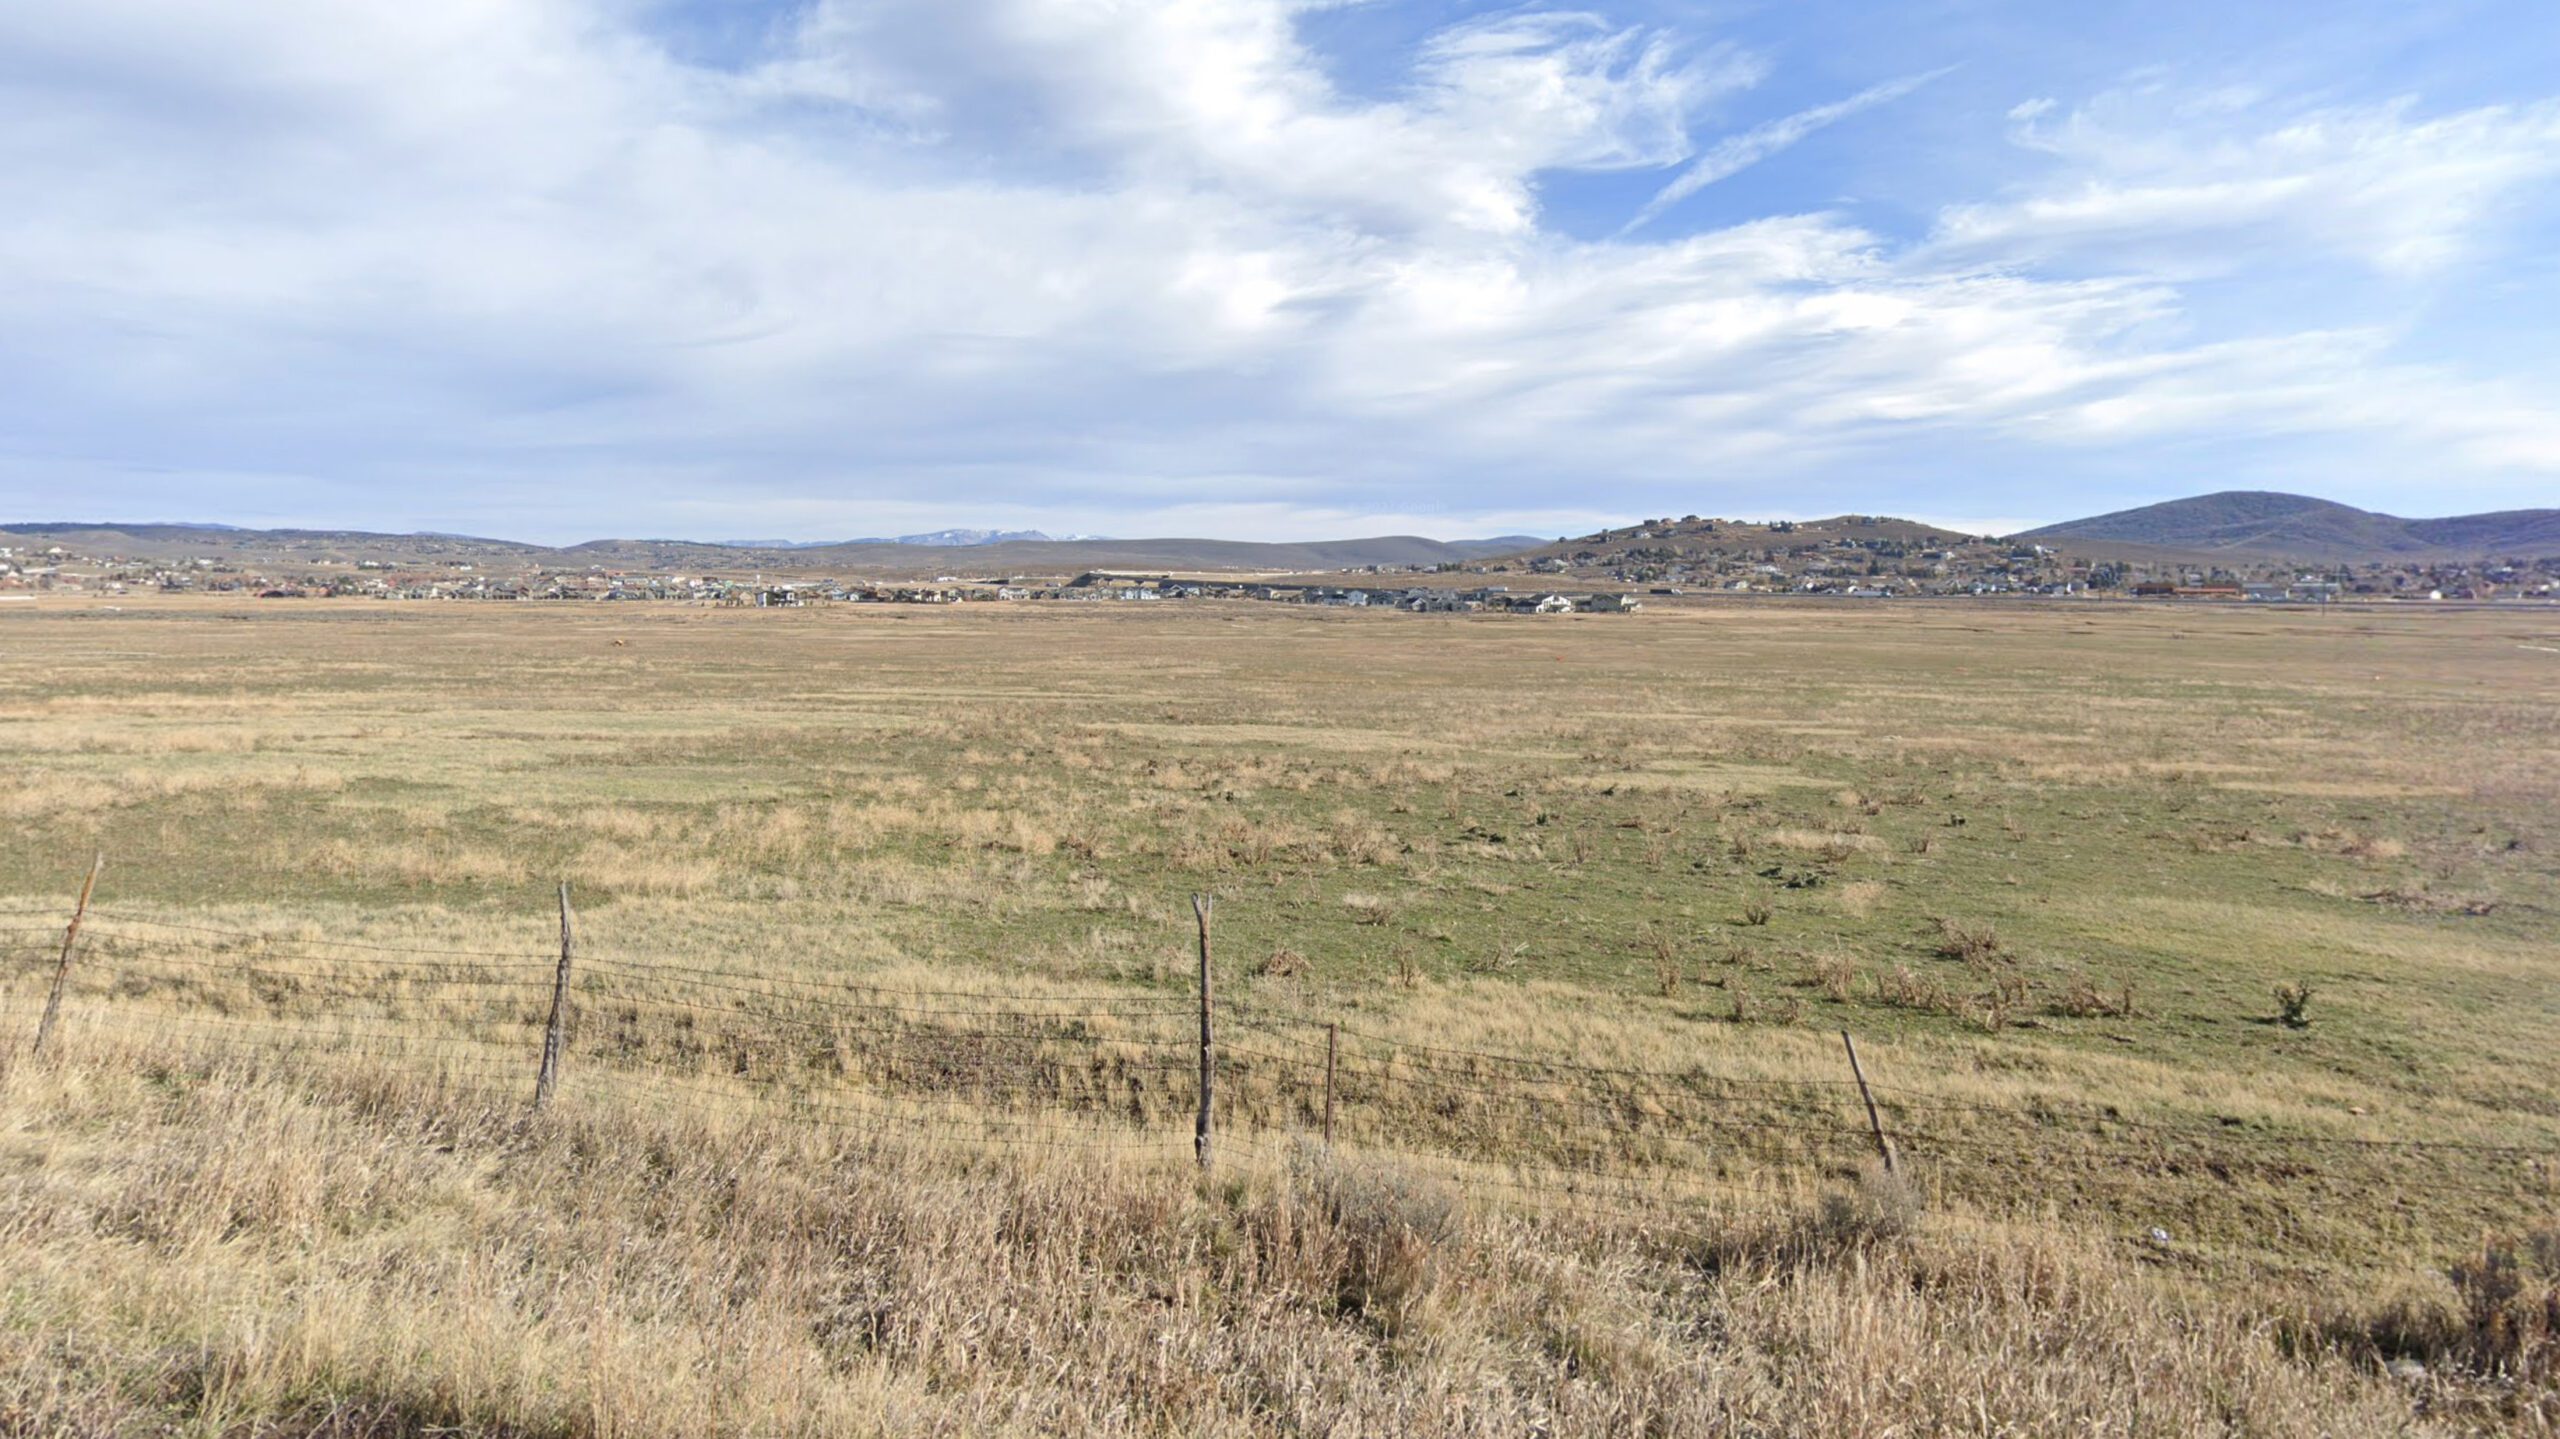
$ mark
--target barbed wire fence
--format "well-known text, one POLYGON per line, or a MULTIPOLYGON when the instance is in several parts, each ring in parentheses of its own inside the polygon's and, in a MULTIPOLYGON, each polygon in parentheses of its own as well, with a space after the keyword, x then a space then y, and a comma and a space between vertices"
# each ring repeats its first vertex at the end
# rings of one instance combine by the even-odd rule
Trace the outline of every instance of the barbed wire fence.
POLYGON ((2133 1113, 2106 1103, 1995 1104, 1879 1081, 1849 1063, 1837 1079, 1738 1077, 1700 1069, 1634 1068, 1407 1040, 1332 1017, 1252 1001, 1211 1006, 1210 907, 1199 906, 1200 980, 1193 992, 887 987, 848 977, 743 970, 580 951, 565 885, 557 949, 462 948, 373 942, 173 920, 83 897, 71 917, 25 905, 0 910, 0 992, 21 1052, 109 1046, 172 1070, 271 1063, 430 1090, 473 1105, 542 1107, 557 1094, 585 1094, 660 1110, 821 1126, 847 1134, 1170 1161, 1187 1147, 1204 1168, 1239 1155, 1290 1163, 1323 1152, 1381 1161, 1510 1211, 1585 1216, 1681 1235, 1742 1200, 1797 1200, 1882 1164, 1923 1194, 1990 1213, 2078 1217, 2122 1234, 2210 1234, 2226 1255, 2312 1257, 2388 1238, 2437 1243, 2547 1215, 2560 1188, 2560 1147, 2313 1134, 2133 1113))

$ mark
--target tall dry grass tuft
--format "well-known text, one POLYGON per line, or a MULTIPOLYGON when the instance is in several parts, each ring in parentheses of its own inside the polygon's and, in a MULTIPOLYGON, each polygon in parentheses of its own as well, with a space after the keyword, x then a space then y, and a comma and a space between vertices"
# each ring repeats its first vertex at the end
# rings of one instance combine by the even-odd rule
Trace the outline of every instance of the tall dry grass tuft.
POLYGON ((1358 1317, 1388 1336, 1404 1332, 1454 1259, 1446 1254, 1457 1234, 1456 1196, 1429 1178, 1403 1173, 1381 1161, 1345 1158, 1320 1145, 1302 1139, 1287 1147, 1284 1202, 1257 1210, 1277 1250, 1288 1253, 1307 1271, 1302 1283, 1313 1292, 1332 1291, 1338 1313, 1358 1317))
POLYGON ((2423 1404, 2459 1423, 2531 1433, 2560 1432, 2560 1224, 2545 1223, 2518 1232, 2485 1237, 2476 1255, 2449 1266, 2433 1281, 2360 1305, 2335 1305, 2312 1321, 2299 1341, 2313 1348, 2335 1346, 2410 1383, 2423 1404))

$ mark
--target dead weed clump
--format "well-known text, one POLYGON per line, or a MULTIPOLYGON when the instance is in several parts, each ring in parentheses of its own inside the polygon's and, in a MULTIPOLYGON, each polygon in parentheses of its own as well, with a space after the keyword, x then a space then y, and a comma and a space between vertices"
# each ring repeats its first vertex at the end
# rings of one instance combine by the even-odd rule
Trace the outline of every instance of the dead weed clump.
POLYGON ((1940 957, 1970 963, 1986 963, 2003 958, 2004 949, 1996 929, 1989 921, 1966 921, 1938 916, 1934 922, 1939 933, 1935 951, 1940 957))
POLYGON ((2029 1004, 2030 988, 2023 975, 2003 974, 1996 977, 1990 987, 1973 998, 1969 1015, 1987 1031, 1995 1033, 2007 1027, 2018 1012, 2029 1004))
POLYGON ((1848 959, 1835 955, 1826 955, 1816 961, 1813 970, 1813 980, 1833 1003, 1848 1004, 1853 996, 1857 969, 1848 959))
POLYGON ((1932 976, 1918 974, 1903 965, 1875 975, 1878 1001, 1888 1007, 1924 1013, 1947 1015, 1961 1013, 1962 1003, 1944 983, 1932 976))
POLYGON ((1681 945, 1676 930, 1658 921, 1647 921, 1639 934, 1652 966, 1655 993, 1664 998, 1676 998, 1684 978, 1684 965, 1681 945))
POLYGON ((2137 1014, 2133 985, 2127 983, 2112 993, 2103 990, 2086 976, 2078 976, 2046 1004, 2046 1013, 2057 1017, 2078 1018, 2134 1018, 2137 1014))

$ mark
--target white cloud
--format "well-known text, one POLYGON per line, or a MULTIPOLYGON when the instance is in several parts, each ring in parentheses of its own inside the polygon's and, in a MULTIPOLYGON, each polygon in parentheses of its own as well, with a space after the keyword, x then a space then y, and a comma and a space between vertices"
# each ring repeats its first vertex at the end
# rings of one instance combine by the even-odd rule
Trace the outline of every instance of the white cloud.
POLYGON ((2039 259, 2073 257, 2185 275, 2219 274, 2286 256, 2339 255, 2393 275, 2421 275, 2454 263, 2479 244, 2507 200, 2560 174, 2560 101, 2487 106, 2424 118, 2413 99, 2276 114, 2247 92, 2184 97, 2149 89, 2103 97, 2056 119, 2052 100, 2030 101, 2011 112, 2016 142, 2057 162, 2048 177, 2009 199, 1949 206, 1939 219, 1939 241, 1947 250, 2039 259))
MULTIPOLYGON (((1295 6, 1274 1, 827 0, 765 53, 727 70, 682 64, 630 25, 619 3, 94 0, 50 17, 0 10, 0 268, 0 490, 22 514, 96 509, 100 494, 204 494, 120 505, 202 513, 254 473, 263 499, 317 521, 364 507, 450 528, 509 513, 562 538, 604 528, 760 532, 777 512, 865 531, 1000 522, 1108 532, 1565 529, 1568 516, 1767 507, 1766 488, 1843 475, 1879 510, 1917 476, 1956 474, 1988 449, 2047 460, 2167 441, 2265 436, 2341 440, 2375 468, 2421 452, 2478 477, 2560 472, 2547 376, 2478 379, 2395 360, 2391 334, 2361 317, 2264 333, 2200 333, 2162 247, 2289 231, 2298 202, 2338 208, 2337 248, 2412 273, 2460 253, 2545 166, 2525 143, 2554 124, 2551 104, 2424 118, 2412 107, 2326 112, 2250 129, 2245 103, 2154 142, 2108 103, 2017 112, 2053 173, 2032 190, 1949 212, 1932 243, 1901 245, 1834 215, 1795 215, 1642 243, 1573 241, 1540 213, 1547 174, 1679 164, 1698 116, 1758 80, 1765 62, 1731 48, 1574 14, 1513 12, 1434 35, 1384 93, 1348 94, 1297 37, 1295 6)), ((1712 146, 1688 173, 1705 175, 1914 84, 1904 80, 1712 146)))
POLYGON ((1291 206, 1367 228, 1523 233, 1536 222, 1531 175, 1549 168, 1597 169, 1668 163, 1684 153, 1687 117, 1706 98, 1753 84, 1758 63, 1727 48, 1686 55, 1672 37, 1574 12, 1515 12, 1442 30, 1424 46, 1402 97, 1364 100, 1340 93, 1295 35, 1304 0, 1198 0, 1194 3, 1056 3, 1052 0, 822 0, 798 35, 795 52, 758 79, 765 86, 796 76, 827 95, 891 95, 890 112, 922 117, 973 144, 1083 159, 1120 178, 1208 187, 1241 199, 1291 206))

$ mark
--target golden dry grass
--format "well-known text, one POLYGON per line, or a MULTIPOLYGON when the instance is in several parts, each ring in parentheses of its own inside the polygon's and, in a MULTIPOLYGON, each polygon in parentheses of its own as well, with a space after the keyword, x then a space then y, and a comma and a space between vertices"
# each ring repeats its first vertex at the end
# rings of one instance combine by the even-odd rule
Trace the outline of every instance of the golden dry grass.
POLYGON ((2420 1395, 2377 1376, 2376 1295, 2417 1294, 2430 1314, 2483 1229, 2524 1230, 2554 1208, 2547 1165, 2408 1140, 2560 1150, 2551 916, 2560 892, 2560 667, 2514 645, 2534 615, 1769 606, 1553 623, 1282 613, 1251 606, 931 612, 137 603, 112 616, 44 603, 0 615, 0 1035, 27 1032, 68 892, 96 848, 111 864, 67 1007, 65 1062, 11 1070, 0 1242, 12 1245, 5 1424, 29 1430, 692 1432, 1335 1432, 2396 1431, 2432 1423, 2549 1425, 2540 1389, 2434 1378, 2420 1395), (1163 1003, 1001 1050, 1017 1085, 957 1084, 968 1016, 899 1019, 928 1063, 783 1042, 814 982, 997 994, 1014 1024, 1102 994, 1163 1003), (583 1010, 557 1120, 519 1123, 542 990, 483 1003, 442 971, 393 982, 355 945, 545 953, 559 878, 579 895, 583 1010), (1862 1118, 1842 1088, 1838 1028, 1854 1028, 1929 1214, 1915 1235, 1788 1249, 1789 1225, 1856 1186, 1862 1118), (1229 1159, 1208 1189, 1183 1174, 1190 1092, 1180 1063, 1192 889, 1218 894, 1229 1159), (1315 1123, 1309 1054, 1343 1025, 1341 1135, 1363 1178, 1289 1173, 1288 1143, 1315 1123), (1341 1219, 1337 1188, 1447 1194, 1429 1243, 1341 1219), (302 1057, 233 1042, 155 1073, 126 1046, 213 1013, 302 1057), (1438 1276, 1406 1302, 1341 1301, 1420 1261, 1438 1276), (676 965, 745 975, 752 1005, 667 977, 676 965), (847 1348, 831 1294, 899 1321, 847 1348), (2277 984, 2311 986, 2308 1028, 2274 1023, 2277 984), (351 1079, 365 1035, 389 1034, 400 1063, 351 1079), (1441 1054, 1448 1047, 1576 1063, 1576 1072, 1441 1054), (864 1115, 877 1139, 810 1121, 864 1115))
POLYGON ((1163 1151, 980 1159, 965 1146, 861 1138, 765 1121, 749 1109, 657 1113, 625 1103, 573 1100, 538 1124, 452 1091, 251 1068, 155 1071, 148 1056, 105 1050, 8 1074, 0 1243, 11 1279, 0 1343, 0 1422, 19 1432, 694 1434, 997 1433, 1773 1433, 2374 1434, 2427 1432, 2402 1388, 2257 1316, 2083 1241, 1946 1220, 1906 1233, 1898 1201, 1852 1202, 1824 1220, 1703 1219, 1704 1235, 1660 1237, 1484 1210, 1388 1165, 1277 1147, 1236 1154, 1207 1185, 1163 1151))

